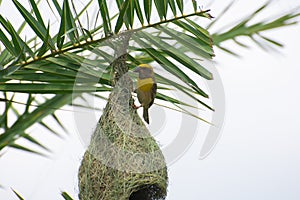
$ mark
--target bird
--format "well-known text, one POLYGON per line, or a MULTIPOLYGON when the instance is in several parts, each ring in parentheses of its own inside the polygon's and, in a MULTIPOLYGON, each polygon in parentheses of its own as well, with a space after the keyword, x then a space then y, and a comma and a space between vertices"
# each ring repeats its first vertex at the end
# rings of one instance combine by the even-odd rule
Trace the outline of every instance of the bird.
POLYGON ((148 111, 149 109, 152 105, 154 101, 156 95, 157 89, 157 85, 154 74, 153 68, 151 65, 147 64, 141 64, 136 68, 135 68, 134 72, 138 72, 137 87, 135 91, 137 93, 137 97, 141 105, 135 108, 143 107, 143 117, 145 121, 149 124, 149 115, 148 111))

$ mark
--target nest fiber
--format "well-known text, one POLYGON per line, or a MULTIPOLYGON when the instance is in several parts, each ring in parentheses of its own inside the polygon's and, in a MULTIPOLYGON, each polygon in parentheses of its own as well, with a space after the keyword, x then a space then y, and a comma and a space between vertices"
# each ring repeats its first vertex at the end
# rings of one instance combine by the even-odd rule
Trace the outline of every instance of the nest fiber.
POLYGON ((135 110, 131 108, 132 102, 131 93, 132 83, 126 75, 118 83, 110 95, 108 102, 98 123, 95 131, 93 135, 88 149, 85 153, 79 171, 79 187, 80 191, 79 198, 82 200, 154 200, 164 199, 166 195, 167 183, 167 171, 165 161, 161 151, 156 142, 147 129, 135 110))

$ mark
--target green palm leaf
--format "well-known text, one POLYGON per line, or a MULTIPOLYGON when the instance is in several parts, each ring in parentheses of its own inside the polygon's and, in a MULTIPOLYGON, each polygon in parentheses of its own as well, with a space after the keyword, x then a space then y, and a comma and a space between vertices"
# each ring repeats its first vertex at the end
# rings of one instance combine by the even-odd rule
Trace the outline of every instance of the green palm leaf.
POLYGON ((29 1, 31 6, 33 10, 37 20, 41 25, 42 26, 45 28, 47 27, 45 25, 43 19, 38 8, 37 3, 33 0, 31 0, 29 1))
POLYGON ((144 0, 144 10, 145 14, 148 24, 150 24, 150 20, 152 8, 152 0, 144 0))
POLYGON ((165 0, 154 0, 155 5, 159 16, 160 18, 160 20, 166 19, 167 10, 167 6, 166 2, 168 1, 165 0))
MULTIPOLYGON (((179 105, 185 105, 185 102, 176 101, 169 95, 162 96, 164 88, 172 88, 182 92, 208 109, 213 110, 210 106, 204 103, 200 98, 207 98, 208 94, 191 78, 186 74, 185 70, 190 70, 196 75, 210 80, 214 76, 198 61, 202 59, 210 59, 214 56, 212 44, 234 54, 231 50, 222 46, 225 41, 234 40, 239 46, 244 44, 236 39, 241 36, 247 36, 252 38, 259 44, 263 41, 276 46, 282 46, 282 44, 271 38, 265 36, 260 32, 280 27, 295 24, 295 17, 300 16, 298 12, 289 13, 269 20, 250 24, 252 17, 266 9, 267 5, 262 6, 245 19, 223 32, 219 32, 212 35, 196 20, 200 18, 212 19, 207 11, 197 11, 195 1, 190 2, 194 8, 194 12, 184 15, 184 5, 183 0, 174 0, 154 1, 155 6, 153 8, 160 17, 159 22, 152 18, 152 0, 143 0, 143 7, 138 0, 115 0, 120 12, 114 13, 110 10, 107 0, 97 0, 102 22, 91 28, 83 28, 80 21, 91 4, 92 0, 88 1, 78 13, 70 8, 69 1, 65 0, 61 8, 57 0, 51 0, 60 16, 59 29, 57 35, 51 35, 52 26, 51 22, 46 27, 39 9, 34 0, 29 1, 33 11, 27 11, 19 1, 13 0, 14 4, 25 21, 18 30, 0 14, 0 22, 5 30, 0 29, 0 40, 5 47, 0 53, 0 89, 5 96, 7 92, 18 92, 34 94, 55 94, 55 96, 38 105, 33 112, 29 112, 28 105, 23 115, 27 120, 24 124, 21 119, 15 122, 11 127, 7 126, 8 110, 14 110, 14 102, 0 102, 5 105, 6 111, 0 116, 0 126, 5 128, 5 132, 0 135, 0 144, 1 149, 8 145, 15 145, 15 141, 21 137, 26 137, 30 141, 38 146, 38 141, 21 134, 29 127, 49 115, 55 116, 55 110, 71 102, 71 94, 92 93, 96 91, 105 92, 112 90, 111 83, 112 77, 110 64, 114 61, 114 56, 104 50, 106 48, 111 48, 110 44, 113 39, 129 33, 134 35, 130 40, 129 53, 127 62, 131 69, 140 63, 158 63, 166 71, 179 79, 180 83, 168 79, 157 74, 156 76, 159 86, 159 99, 179 105), (33 30, 34 34, 27 42, 19 35, 27 24, 33 30), (136 16, 140 23, 140 27, 132 27, 136 16), (167 19, 167 12, 170 9, 175 17, 167 19), (87 58, 91 54, 98 56, 96 61, 87 58), (46 114, 37 116, 38 111, 46 114), (144 26, 144 16, 148 24, 144 26), (126 30, 120 31, 125 24, 126 30), (55 50, 55 43, 60 51, 55 50), (18 133, 18 129, 23 131, 18 133), (176 16, 180 12, 180 16, 176 16)), ((28 98, 27 104, 34 102, 32 98, 28 98)), ((217 25, 216 21, 207 26, 217 25)), ((49 132, 53 129, 48 127, 49 132)))
POLYGON ((113 31, 117 34, 120 30, 123 24, 125 19, 125 15, 130 2, 130 0, 125 0, 120 8, 120 11, 119 16, 117 20, 116 26, 115 27, 115 31, 113 31))
MULTIPOLYGON (((18 56, 18 52, 16 50, 13 46, 12 44, 1 29, 0 30, 0 39, 3 44, 9 52, 13 55, 17 57, 18 56)), ((2 55, 3 57, 4 53, 3 51, 1 55, 2 55)))
POLYGON ((176 7, 175 0, 168 0, 168 2, 172 11, 175 17, 176 15, 177 17, 177 11, 176 7))
POLYGON ((19 200, 24 200, 24 199, 18 192, 13 189, 11 189, 16 196, 17 196, 19 200))
MULTIPOLYGON (((266 50, 266 44, 277 47, 282 47, 281 43, 272 38, 264 36, 264 31, 295 24, 300 13, 296 11, 253 23, 252 18, 267 9, 267 4, 263 5, 244 19, 219 31, 212 34, 208 32, 209 28, 218 24, 218 20, 213 21, 207 25, 198 22, 198 18, 212 19, 208 11, 197 11, 196 1, 190 1, 194 9, 191 13, 184 14, 184 0, 142 0, 115 0, 119 10, 115 14, 106 0, 97 0, 101 21, 96 20, 95 25, 82 26, 83 17, 88 13, 93 1, 87 1, 77 15, 74 4, 72 10, 68 0, 64 0, 62 7, 57 0, 51 1, 59 15, 59 24, 45 23, 37 3, 33 0, 29 0, 32 10, 28 11, 18 0, 12 1, 25 21, 17 29, 6 17, 0 14, 0 40, 5 49, 0 51, 0 105, 4 108, 0 115, 0 151, 7 147, 42 155, 44 151, 50 152, 48 147, 30 135, 28 128, 38 124, 55 135, 61 137, 61 133, 51 126, 43 119, 48 116, 52 117, 63 130, 67 132, 63 119, 59 118, 55 112, 64 106, 72 103, 73 98, 79 97, 84 93, 106 100, 105 94, 113 89, 111 80, 113 74, 111 64, 114 60, 114 55, 105 49, 113 48, 114 39, 128 35, 133 35, 129 42, 127 61, 130 70, 142 63, 158 64, 163 71, 172 75, 169 77, 163 76, 158 71, 155 75, 158 85, 158 92, 157 97, 163 106, 176 110, 194 117, 207 123, 208 121, 188 111, 187 107, 197 109, 199 108, 172 97, 166 91, 175 90, 181 92, 206 109, 215 110, 203 100, 209 97, 204 88, 199 87, 195 79, 189 76, 187 71, 191 71, 195 76, 210 80, 214 77, 209 71, 199 60, 210 59, 214 56, 212 45, 234 55, 238 55, 223 44, 232 39, 239 46, 248 47, 238 39, 243 35, 249 38, 266 50), (21 32, 27 25, 32 29, 33 33, 28 40, 23 38, 21 32), (18 142, 21 137, 35 146, 28 147, 18 142), (24 93, 29 95, 22 102, 18 102, 17 95, 24 93), (57 34, 51 34, 55 27, 59 27, 57 34), (137 16, 141 26, 136 26, 135 21, 137 16), (152 13, 157 13, 159 18, 157 22, 152 13), (25 110, 20 111, 16 105, 23 106, 25 110), (168 11, 172 10, 173 17, 169 18, 168 11), (91 60, 90 55, 96 56, 97 60, 91 60), (12 114, 17 119, 11 122, 12 114), (37 95, 45 101, 38 101, 37 95), (144 24, 145 18, 149 24, 144 24), (54 95, 49 97, 48 93, 54 95)), ((66 192, 62 192, 63 198, 68 200, 72 199, 66 192)), ((17 192, 13 190, 18 199, 23 199, 17 192)), ((133 80, 137 77, 133 73, 129 72, 133 80)), ((232 3, 224 10, 230 9, 232 3)))
POLYGON ((42 39, 43 41, 46 34, 46 30, 45 26, 44 26, 37 21, 31 14, 31 13, 26 10, 17 0, 13 0, 13 2, 17 8, 24 18, 26 22, 33 30, 38 37, 40 37, 41 41, 42 39))
POLYGON ((144 24, 144 20, 142 12, 140 5, 139 0, 134 0, 134 5, 137 15, 139 19, 139 22, 140 20, 142 27, 144 24))
POLYGON ((185 83, 189 85, 199 94, 205 97, 208 97, 208 95, 198 87, 196 83, 191 79, 181 70, 169 60, 165 57, 160 54, 160 52, 159 52, 153 48, 148 48, 149 45, 138 38, 139 37, 134 37, 135 41, 144 47, 145 52, 146 52, 157 62, 166 70, 172 74, 177 77, 185 83))
POLYGON ((102 17, 104 30, 105 36, 107 36, 112 32, 111 29, 111 24, 110 19, 109 12, 106 1, 104 0, 98 0, 98 2, 100 9, 100 13, 102 17))
POLYGON ((184 3, 183 0, 176 0, 177 4, 178 7, 181 13, 183 14, 183 7, 184 3))
POLYGON ((178 49, 168 43, 157 37, 155 37, 150 34, 146 32, 139 32, 138 36, 140 36, 147 39, 150 43, 154 45, 158 48, 162 50, 165 54, 173 58, 179 62, 184 66, 203 77, 204 78, 209 80, 213 79, 213 77, 211 73, 201 65, 197 62, 195 62, 192 58, 188 56, 184 53, 179 52, 178 49))
POLYGON ((73 200, 73 198, 66 192, 62 192, 61 194, 65 200, 73 200))

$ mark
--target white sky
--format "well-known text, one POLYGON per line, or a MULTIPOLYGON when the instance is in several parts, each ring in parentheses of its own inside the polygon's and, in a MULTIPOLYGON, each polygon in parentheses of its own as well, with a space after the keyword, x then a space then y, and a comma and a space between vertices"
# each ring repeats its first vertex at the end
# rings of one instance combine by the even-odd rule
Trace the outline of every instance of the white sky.
MULTIPOLYGON (((241 59, 230 56, 216 49, 216 65, 224 85, 226 97, 226 118, 221 138, 212 153, 205 160, 199 160, 199 153, 207 128, 204 124, 199 126, 199 134, 190 148, 183 156, 169 167, 169 174, 170 178, 168 200, 180 200, 184 199, 197 200, 201 199, 210 200, 280 200, 284 199, 295 200, 300 199, 300 194, 298 186, 300 182, 300 129, 299 125, 300 101, 300 94, 298 90, 300 69, 298 65, 300 25, 294 26, 266 33, 285 44, 285 48, 281 49, 279 53, 268 53, 253 45, 250 50, 230 46, 242 55, 241 59)), ((38 128, 32 130, 34 136, 51 145, 53 152, 49 159, 14 150, 9 150, 0 158, 0 182, 6 189, 0 189, 0 199, 11 200, 16 199, 8 187, 15 189, 27 199, 33 200, 48 199, 62 199, 59 194, 60 191, 68 191, 75 199, 77 191, 77 171, 84 149, 77 134, 72 134, 77 132, 72 112, 61 112, 71 133, 62 139, 55 137, 38 128)), ((215 26, 216 30, 229 22, 235 21, 262 5, 259 0, 252 1, 240 0, 236 4, 232 12, 227 13, 222 20, 215 26)), ((263 16, 269 18, 275 14, 300 6, 300 0, 289 1, 277 0, 263 16)), ((216 18, 218 13, 227 3, 223 1, 210 4, 211 12, 216 18)), ((91 129, 87 131, 92 133, 92 125, 86 125, 91 129)), ((163 131, 171 132, 165 128, 163 131)), ((167 116, 172 114, 166 112, 167 116)))

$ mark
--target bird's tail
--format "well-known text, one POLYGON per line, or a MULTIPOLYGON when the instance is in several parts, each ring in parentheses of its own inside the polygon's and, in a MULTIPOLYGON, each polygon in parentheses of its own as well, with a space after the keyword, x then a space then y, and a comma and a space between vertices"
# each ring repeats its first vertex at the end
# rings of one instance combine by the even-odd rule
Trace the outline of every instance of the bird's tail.
POLYGON ((144 106, 143 113, 143 117, 145 121, 149 124, 149 119, 148 108, 145 108, 144 106))

